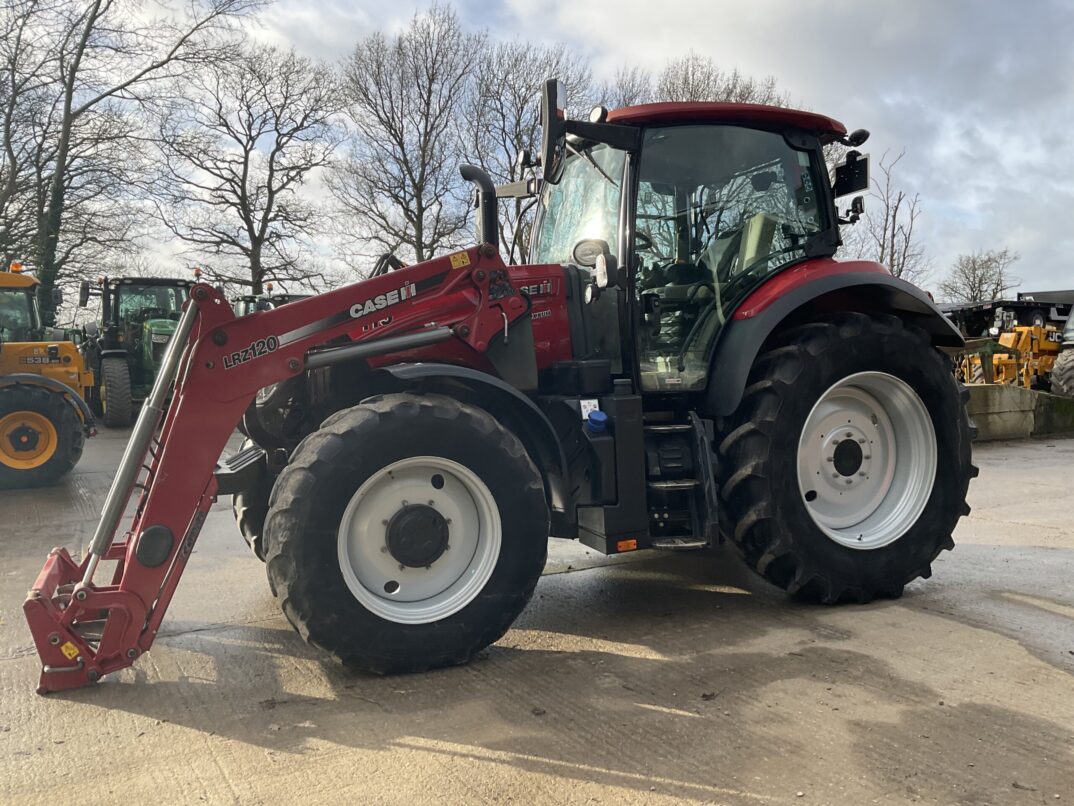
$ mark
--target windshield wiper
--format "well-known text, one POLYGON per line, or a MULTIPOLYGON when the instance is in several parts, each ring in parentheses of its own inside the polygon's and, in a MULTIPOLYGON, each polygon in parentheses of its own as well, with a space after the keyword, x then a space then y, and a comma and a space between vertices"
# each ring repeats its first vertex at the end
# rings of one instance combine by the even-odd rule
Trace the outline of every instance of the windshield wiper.
POLYGON ((618 188, 618 184, 606 173, 592 157, 589 148, 579 150, 570 145, 570 143, 566 143, 566 148, 578 156, 583 158, 597 170, 603 178, 604 178, 615 187, 618 188))

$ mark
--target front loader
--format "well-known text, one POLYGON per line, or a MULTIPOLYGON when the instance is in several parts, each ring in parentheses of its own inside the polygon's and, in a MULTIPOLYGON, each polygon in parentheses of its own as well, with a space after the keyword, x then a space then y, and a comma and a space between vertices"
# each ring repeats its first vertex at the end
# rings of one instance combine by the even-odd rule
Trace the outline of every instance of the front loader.
POLYGON ((268 490, 254 502, 269 583, 287 618, 304 638, 352 667, 385 674, 461 663, 503 635, 526 604, 542 572, 549 535, 577 539, 604 553, 701 549, 729 540, 755 572, 794 595, 829 603, 898 596, 951 542, 972 475, 969 422, 948 354, 964 341, 923 292, 874 263, 836 260, 840 225, 861 213, 858 199, 842 219, 834 199, 867 188, 867 159, 856 150, 868 136, 818 114, 753 105, 700 103, 657 104, 593 113, 587 122, 566 119, 559 83, 549 81, 542 102, 541 179, 496 189, 478 168, 461 169, 477 189, 478 245, 405 268, 397 259, 365 282, 238 318, 219 291, 196 282, 130 440, 87 553, 78 561, 63 547, 52 551, 24 606, 42 663, 40 692, 79 687, 130 664, 151 646, 214 499, 268 490), (507 266, 498 253, 497 196, 539 195, 532 265, 507 266), (835 141, 853 149, 830 180, 822 149, 835 141), (236 425, 250 439, 238 455, 220 458, 236 425))

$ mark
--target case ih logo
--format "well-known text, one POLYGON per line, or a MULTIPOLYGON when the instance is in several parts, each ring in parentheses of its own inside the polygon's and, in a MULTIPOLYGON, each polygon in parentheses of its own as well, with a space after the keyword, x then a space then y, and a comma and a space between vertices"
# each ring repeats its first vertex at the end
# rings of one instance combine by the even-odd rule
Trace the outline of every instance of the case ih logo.
POLYGON ((522 292, 526 294, 531 298, 541 296, 549 296, 555 294, 555 287, 551 279, 547 279, 538 283, 522 286, 518 289, 522 292))
POLYGON ((357 319, 414 297, 418 292, 417 286, 413 284, 407 284, 402 287, 352 305, 349 311, 351 317, 357 319))

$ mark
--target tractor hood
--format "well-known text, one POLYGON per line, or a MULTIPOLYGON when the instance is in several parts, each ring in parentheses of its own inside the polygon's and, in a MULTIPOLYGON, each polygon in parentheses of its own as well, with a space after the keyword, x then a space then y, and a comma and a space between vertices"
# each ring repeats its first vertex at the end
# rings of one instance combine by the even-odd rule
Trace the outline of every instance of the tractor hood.
POLYGON ((147 366, 155 368, 159 366, 165 350, 177 327, 177 321, 169 319, 151 319, 143 323, 143 342, 144 358, 147 366))

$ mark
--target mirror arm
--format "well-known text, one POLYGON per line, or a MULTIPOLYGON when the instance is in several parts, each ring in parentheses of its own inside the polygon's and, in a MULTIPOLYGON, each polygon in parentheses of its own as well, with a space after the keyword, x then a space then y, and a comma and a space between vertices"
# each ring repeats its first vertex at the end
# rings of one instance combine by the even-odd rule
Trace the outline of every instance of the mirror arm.
POLYGON ((506 198, 521 199, 532 198, 537 195, 538 187, 536 179, 527 179, 503 184, 495 186, 495 191, 498 198, 506 198))
POLYGON ((618 149, 635 152, 640 149, 641 139, 640 131, 637 127, 606 123, 594 123, 585 121, 567 120, 562 123, 563 131, 567 134, 571 134, 583 139, 602 143, 618 149))

